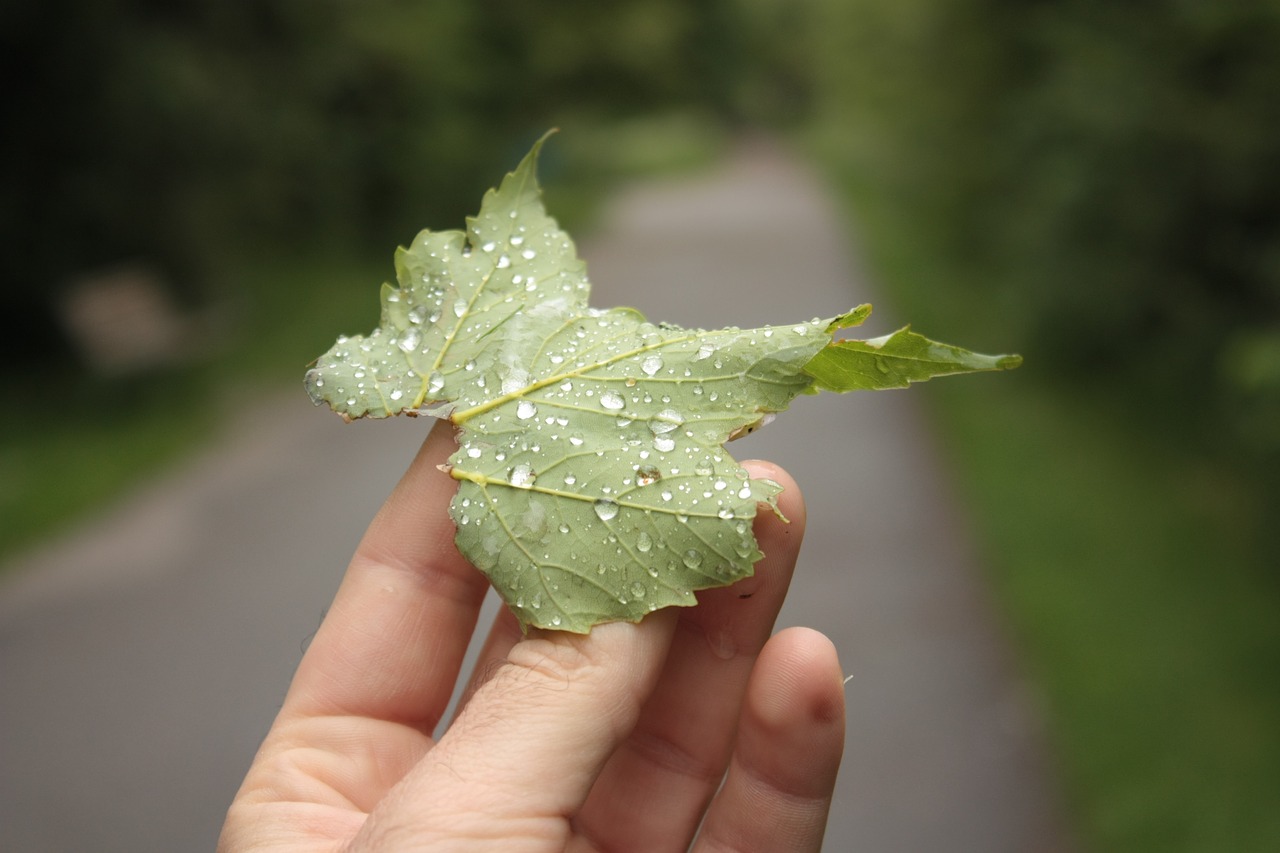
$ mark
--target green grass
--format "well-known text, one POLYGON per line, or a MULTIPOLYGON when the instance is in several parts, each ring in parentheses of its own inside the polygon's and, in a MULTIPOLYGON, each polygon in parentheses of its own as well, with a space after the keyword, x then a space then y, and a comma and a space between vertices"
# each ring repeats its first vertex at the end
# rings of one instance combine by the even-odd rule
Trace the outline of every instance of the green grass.
MULTIPOLYGON (((1086 849, 1104 851, 1265 851, 1280 846, 1280 583, 1264 544, 1267 519, 1261 491, 1215 447, 1197 445, 1177 420, 1135 402, 1143 397, 1098 376, 1068 385, 1041 372, 1032 346, 1020 371, 921 387, 986 551, 991 581, 1015 634, 1022 660, 1043 694, 1051 737, 1073 818, 1086 849)), ((967 290, 918 250, 918 237, 863 185, 847 183, 875 272, 893 306, 925 332, 964 344, 1003 349, 1001 315, 993 306, 965 304, 967 290)))

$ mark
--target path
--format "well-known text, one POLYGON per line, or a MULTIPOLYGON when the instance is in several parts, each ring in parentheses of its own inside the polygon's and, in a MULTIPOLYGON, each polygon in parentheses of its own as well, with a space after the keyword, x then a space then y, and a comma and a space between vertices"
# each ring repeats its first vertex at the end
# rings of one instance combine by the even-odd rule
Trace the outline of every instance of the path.
MULTIPOLYGON (((272 717, 307 638, 314 629, 360 532, 411 457, 428 424, 406 420, 349 426, 312 408, 301 391, 264 404, 209 452, 58 544, 31 556, 0 585, 0 850, 194 851, 212 849, 225 807, 272 717)), ((848 745, 825 849, 833 851, 1048 851, 1066 849, 1055 792, 1043 771, 1036 719, 1007 652, 913 393, 802 397, 781 421, 736 445, 736 455, 770 458, 784 465, 806 489, 810 532, 782 623, 814 626, 832 636, 850 675, 848 745)), ((871 297, 851 263, 842 231, 814 179, 775 148, 759 143, 744 146, 725 168, 698 180, 645 185, 619 195, 600 232, 583 247, 599 305, 633 304, 652 318, 692 326, 753 325, 835 314, 871 297)), ((874 335, 894 328, 878 314, 869 325, 874 335)))

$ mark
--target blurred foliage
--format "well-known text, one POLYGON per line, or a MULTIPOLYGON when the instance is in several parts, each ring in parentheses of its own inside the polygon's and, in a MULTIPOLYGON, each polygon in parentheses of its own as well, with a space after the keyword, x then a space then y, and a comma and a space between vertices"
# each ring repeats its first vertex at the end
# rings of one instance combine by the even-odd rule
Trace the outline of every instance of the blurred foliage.
POLYGON ((1038 365, 1075 380, 1120 385, 1188 425, 1272 460, 1280 450, 1280 431, 1273 430, 1280 401, 1272 343, 1280 332, 1280 41, 1280 6, 1270 0, 1143 2, 957 0, 953 2, 853 0, 825 5, 821 106, 832 136, 827 140, 867 190, 881 196, 914 229, 923 251, 931 252, 1000 318, 1002 346, 1017 345, 1038 365))
POLYGON ((1280 4, 1266 0, 1140 0, 1122 4, 1083 0, 821 0, 814 32, 815 144, 852 204, 868 257, 892 304, 932 332, 986 349, 1023 351, 1025 367, 1000 382, 921 389, 940 420, 966 508, 980 532, 994 588, 1044 703, 1070 807, 1085 850, 1272 850, 1276 844, 1280 702, 1277 690, 1280 533, 1272 520, 1280 503, 1280 50, 1280 4))
POLYGON ((6 131, 0 139, 0 221, 12 249, 0 259, 0 312, 25 321, 4 340, 3 353, 26 368, 50 365, 57 335, 51 306, 70 278, 140 261, 160 270, 188 302, 245 298, 234 271, 245 256, 330 243, 385 249, 431 223, 459 221, 483 190, 550 126, 590 125, 645 115, 683 113, 733 121, 743 100, 736 90, 749 39, 731 0, 629 0, 608 4, 574 0, 547 5, 498 0, 419 3, 408 0, 265 0, 241 5, 208 0, 58 0, 37 4, 0 2, 0 62, 8 71, 6 131))
POLYGON ((8 249, 0 258, 0 376, 25 416, 0 423, 0 554, 32 540, 82 506, 112 494, 156 463, 152 456, 177 454, 192 431, 172 425, 216 417, 219 401, 235 387, 296 379, 338 329, 374 325, 365 296, 391 269, 391 250, 424 227, 452 227, 473 211, 477 198, 551 126, 566 129, 543 157, 543 177, 556 213, 577 229, 613 180, 707 162, 721 150, 726 130, 744 120, 799 119, 805 89, 798 44, 771 37, 786 32, 777 0, 627 0, 606 4, 575 0, 540 5, 510 0, 263 0, 242 4, 208 0, 0 0, 0 65, 8 82, 5 132, 0 135, 0 219, 8 249), (116 376, 98 369, 67 332, 63 303, 80 281, 114 275, 160 281, 171 291, 189 348, 116 376), (65 411, 70 401, 88 417, 60 419, 55 429, 41 413, 65 411), (149 438, 162 432, 176 437, 170 444, 149 438))

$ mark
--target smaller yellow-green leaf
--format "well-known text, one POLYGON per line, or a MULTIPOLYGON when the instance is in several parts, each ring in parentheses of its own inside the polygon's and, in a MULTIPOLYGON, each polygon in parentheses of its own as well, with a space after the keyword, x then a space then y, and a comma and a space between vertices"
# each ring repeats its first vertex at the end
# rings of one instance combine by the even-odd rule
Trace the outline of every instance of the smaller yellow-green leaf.
POLYGON ((1013 369, 1022 363, 1019 355, 985 355, 930 340, 905 327, 890 335, 870 340, 847 340, 834 342, 822 349, 804 366, 804 372, 813 378, 818 389, 838 392, 900 388, 938 376, 972 372, 1013 369))

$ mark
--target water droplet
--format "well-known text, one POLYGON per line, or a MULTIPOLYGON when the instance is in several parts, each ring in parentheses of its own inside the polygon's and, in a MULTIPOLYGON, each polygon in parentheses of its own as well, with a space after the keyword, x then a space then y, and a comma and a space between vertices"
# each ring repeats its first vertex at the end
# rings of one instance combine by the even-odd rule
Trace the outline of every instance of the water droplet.
POLYGON ((616 411, 622 409, 625 403, 621 395, 614 391, 607 391, 600 396, 600 403, 604 408, 616 411))
POLYGON ((560 615, 552 616, 551 622, 553 626, 559 626, 562 622, 562 618, 560 615))
POLYGON ((408 353, 416 351, 422 342, 422 337, 420 331, 414 327, 405 331, 398 341, 398 347, 404 352, 408 353))
POLYGON ((481 247, 483 251, 488 252, 492 252, 496 247, 496 243, 492 241, 487 242, 481 247))
POLYGON ((466 451, 467 456, 470 458, 479 458, 482 454, 482 450, 477 447, 469 447, 466 451))
POLYGON ((659 495, 663 501, 670 501, 674 495, 669 490, 665 490, 659 495))
POLYGON ((527 387, 530 383, 530 376, 527 371, 520 368, 512 368, 502 379, 501 388, 501 392, 505 395, 517 393, 527 387))
POLYGON ((654 376, 663 366, 663 359, 658 355, 654 354, 646 357, 642 363, 642 369, 645 374, 649 376, 654 376))
POLYGON ((530 488, 535 481, 537 476, 530 465, 526 463, 519 463, 512 468, 509 473, 508 479, 511 485, 520 488, 530 488))
POLYGON ((520 255, 526 260, 531 260, 536 257, 536 252, 531 249, 525 249, 520 255))
POLYGON ((453 312, 457 318, 461 318, 466 314, 469 307, 467 300, 459 298, 461 299, 456 300, 453 306, 453 312))
POLYGON ((650 431, 657 436, 672 432, 684 424, 683 416, 674 410, 666 409, 653 416, 649 422, 650 431))
POLYGON ((749 485, 744 485, 738 493, 738 497, 745 500, 751 497, 751 490, 749 485))
POLYGON ((712 344, 703 344, 700 347, 693 360, 704 360, 712 355, 716 349, 712 344))
POLYGON ((511 260, 509 256, 503 253, 498 260, 496 265, 498 269, 503 269, 508 268, 511 264, 511 260))
POLYGON ((637 550, 643 553, 647 553, 651 550, 653 542, 651 536, 646 532, 642 531, 637 535, 636 546, 637 550))
POLYGON ((733 519, 735 515, 734 511, 729 508, 721 508, 718 513, 718 517, 725 520, 733 519))
POLYGON ((525 420, 533 418, 537 413, 537 408, 535 404, 528 400, 521 400, 517 406, 516 414, 518 419, 525 420))
POLYGON ((658 481, 662 475, 660 471, 655 466, 648 465, 638 467, 637 472, 636 482, 638 486, 646 486, 658 481))
POLYGON ((569 436, 569 442, 575 447, 583 445, 584 439, 582 435, 576 433, 569 436))
POLYGON ((573 473, 569 473, 564 476, 564 483, 567 485, 572 485, 576 484, 576 477, 573 473))
POLYGON ((669 452, 675 449, 675 439, 668 436, 656 436, 653 443, 656 450, 663 452, 669 452))
POLYGON ((567 534, 570 532, 570 528, 566 523, 561 523, 558 528, 559 532, 562 534, 567 534))
POLYGON ((646 591, 646 587, 641 582, 637 581, 631 584, 630 590, 633 597, 638 599, 643 597, 646 591))
POLYGON ((713 484, 713 488, 718 491, 722 491, 727 487, 727 483, 725 481, 718 479, 713 484))
POLYGON ((691 569, 696 569, 703 563, 703 554, 699 551, 695 549, 689 549, 683 555, 682 560, 685 566, 691 569))
POLYGON ((438 372, 434 372, 429 376, 427 389, 429 393, 434 394, 440 393, 444 389, 445 381, 443 375, 438 372))
POLYGON ((597 516, 603 521, 609 521, 615 518, 619 512, 619 507, 617 503, 608 499, 599 499, 594 502, 594 509, 597 516))
POLYGON ((399 388, 392 390, 389 395, 389 399, 393 401, 397 401, 401 399, 404 393, 399 388))

